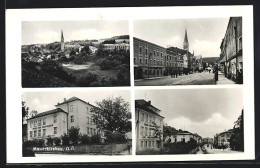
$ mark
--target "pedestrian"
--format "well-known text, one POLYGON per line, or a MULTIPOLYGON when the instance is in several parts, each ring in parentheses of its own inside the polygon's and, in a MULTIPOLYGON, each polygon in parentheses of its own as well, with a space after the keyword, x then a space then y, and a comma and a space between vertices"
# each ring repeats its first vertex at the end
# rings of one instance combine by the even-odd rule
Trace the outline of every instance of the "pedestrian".
POLYGON ((218 80, 218 66, 216 64, 215 69, 215 84, 218 80))
POLYGON ((131 146, 129 142, 128 141, 127 147, 129 155, 130 154, 130 150, 131 146))

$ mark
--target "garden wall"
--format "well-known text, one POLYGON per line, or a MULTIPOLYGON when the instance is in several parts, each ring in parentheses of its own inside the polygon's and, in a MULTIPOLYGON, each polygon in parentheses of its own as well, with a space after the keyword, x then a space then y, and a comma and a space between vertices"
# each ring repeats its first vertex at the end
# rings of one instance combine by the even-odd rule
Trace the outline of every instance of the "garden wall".
POLYGON ((89 145, 71 146, 55 146, 37 147, 32 147, 33 152, 38 153, 60 153, 77 153, 96 154, 104 154, 108 155, 117 154, 127 149, 127 145, 126 143, 124 144, 107 144, 93 145, 89 145))

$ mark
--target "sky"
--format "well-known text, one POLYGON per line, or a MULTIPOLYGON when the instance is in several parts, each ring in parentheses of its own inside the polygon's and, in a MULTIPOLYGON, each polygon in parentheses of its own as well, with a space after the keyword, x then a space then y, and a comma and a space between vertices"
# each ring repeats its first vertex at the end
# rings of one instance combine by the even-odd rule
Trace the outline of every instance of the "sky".
POLYGON ((201 19, 187 19, 165 20, 134 20, 134 36, 141 39, 154 43, 163 47, 167 47, 168 45, 180 48, 182 49, 183 47, 184 36, 186 27, 187 31, 189 45, 189 50, 192 54, 194 50, 194 55, 202 55, 202 57, 219 57, 220 53, 220 45, 222 40, 225 35, 226 29, 228 24, 229 18, 205 18, 201 19))
POLYGON ((109 38, 113 36, 122 35, 129 35, 129 26, 127 20, 108 20, 104 21, 98 20, 91 20, 87 21, 26 21, 22 22, 22 45, 37 44, 43 44, 50 43, 56 41, 61 41, 61 30, 63 30, 64 40, 67 41, 75 40, 96 39, 109 38))
POLYGON ((47 91, 41 92, 24 92, 22 96, 22 100, 26 102, 25 103, 26 107, 29 107, 29 113, 33 110, 35 110, 39 113, 54 109, 56 108, 55 106, 58 102, 60 103, 64 101, 64 98, 68 99, 74 96, 79 98, 83 100, 84 101, 88 102, 93 105, 96 105, 96 102, 99 102, 105 99, 113 97, 114 98, 121 96, 124 100, 130 104, 131 99, 130 98, 131 93, 127 90, 116 90, 118 91, 110 90, 102 90, 98 89, 100 90, 76 91, 57 91, 45 92, 47 91))
POLYGON ((172 126, 177 129, 181 129, 189 131, 193 133, 198 133, 200 136, 213 138, 216 133, 219 133, 229 129, 232 129, 235 122, 241 113, 243 107, 242 96, 243 93, 241 88, 233 88, 225 89, 219 88, 217 89, 176 89, 168 90, 170 89, 152 90, 135 90, 135 99, 144 99, 147 101, 151 100, 151 104, 161 110, 161 114, 164 118, 164 122, 168 125, 172 126))

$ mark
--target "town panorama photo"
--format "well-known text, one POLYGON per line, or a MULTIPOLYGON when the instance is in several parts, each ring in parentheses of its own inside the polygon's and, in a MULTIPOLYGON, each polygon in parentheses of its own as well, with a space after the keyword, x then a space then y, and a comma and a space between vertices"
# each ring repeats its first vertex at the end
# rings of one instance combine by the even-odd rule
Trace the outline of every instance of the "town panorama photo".
POLYGON ((26 88, 45 87, 99 87, 122 86, 130 86, 130 52, 128 25, 128 21, 101 21, 96 20, 92 21, 26 21, 22 22, 22 44, 21 48, 22 70, 22 87, 26 88))

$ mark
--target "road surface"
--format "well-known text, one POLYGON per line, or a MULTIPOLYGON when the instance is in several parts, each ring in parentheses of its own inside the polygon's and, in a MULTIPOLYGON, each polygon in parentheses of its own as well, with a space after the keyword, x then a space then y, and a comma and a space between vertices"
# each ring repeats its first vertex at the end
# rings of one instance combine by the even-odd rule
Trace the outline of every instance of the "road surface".
POLYGON ((214 85, 216 84, 214 78, 214 73, 204 72, 200 73, 195 73, 186 75, 178 76, 178 78, 172 78, 169 76, 164 76, 160 78, 153 78, 147 79, 135 80, 135 86, 162 86, 181 85, 214 85))

